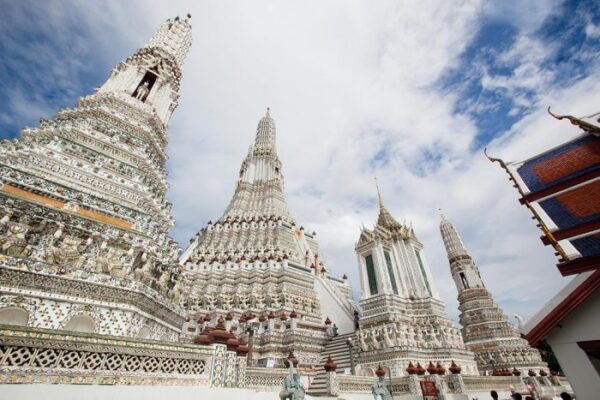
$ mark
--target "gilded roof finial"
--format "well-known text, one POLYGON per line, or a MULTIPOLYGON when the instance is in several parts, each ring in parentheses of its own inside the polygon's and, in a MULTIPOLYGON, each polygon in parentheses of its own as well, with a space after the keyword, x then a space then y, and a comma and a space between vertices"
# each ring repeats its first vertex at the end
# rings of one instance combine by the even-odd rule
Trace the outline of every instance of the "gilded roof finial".
POLYGON ((571 122, 571 124, 575 125, 582 129, 584 132, 593 134, 597 136, 600 135, 600 128, 597 126, 572 115, 559 115, 552 113, 550 107, 548 107, 547 112, 553 117, 558 120, 567 119, 571 122))
POLYGON ((374 177, 376 187, 378 198, 379 207, 382 208, 383 208, 383 203, 380 191, 378 184, 377 179, 378 178, 374 177))
POLYGON ((487 154, 487 148, 484 148, 484 154, 488 160, 492 162, 496 162, 500 163, 501 166, 506 169, 506 165, 504 161, 502 159, 493 157, 487 154))

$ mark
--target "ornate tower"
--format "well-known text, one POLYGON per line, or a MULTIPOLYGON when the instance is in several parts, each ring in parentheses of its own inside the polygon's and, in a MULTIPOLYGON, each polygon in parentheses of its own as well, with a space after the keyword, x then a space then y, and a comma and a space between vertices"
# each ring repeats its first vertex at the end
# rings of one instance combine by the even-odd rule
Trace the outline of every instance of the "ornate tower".
POLYGON ((457 231, 451 222, 441 215, 440 231, 447 251, 452 276, 458 290, 458 296, 462 334, 467 348, 475 353, 475 358, 481 371, 490 374, 503 369, 516 369, 526 372, 530 369, 543 369, 547 371, 547 365, 542 361, 538 350, 530 347, 526 340, 521 338, 518 332, 508 321, 502 310, 494 302, 491 295, 483 283, 478 267, 468 253, 457 231))
POLYGON ((440 362, 448 368, 453 360, 460 364, 466 374, 477 374, 477 367, 472 353, 466 350, 459 332, 447 316, 444 303, 440 300, 420 242, 411 226, 399 223, 384 206, 378 191, 379 203, 379 216, 373 229, 363 228, 358 242, 355 247, 358 260, 361 283, 361 313, 358 337, 362 351, 359 362, 361 367, 375 369, 382 361, 391 366, 392 376, 403 376, 409 362, 423 364, 440 362))
POLYGON ((112 70, 107 81, 91 95, 80 98, 75 107, 60 110, 55 119, 41 120, 39 127, 23 129, 20 139, 0 143, 0 267, 3 271, 1 307, 21 309, 27 313, 25 324, 45 328, 93 331, 97 333, 177 340, 183 320, 183 310, 177 305, 179 298, 179 266, 177 262, 178 245, 166 235, 172 225, 171 206, 166 200, 166 164, 167 124, 177 104, 183 59, 191 45, 190 15, 184 19, 178 17, 165 22, 145 46, 139 49, 112 70))
MULTIPOLYGON (((277 155, 275 123, 268 111, 258 124, 255 140, 241 166, 235 192, 223 215, 215 222, 209 221, 207 226, 201 229, 185 251, 180 260, 186 271, 186 306, 199 316, 229 315, 231 327, 242 333, 249 333, 254 342, 252 358, 258 363, 268 364, 282 360, 292 348, 303 364, 317 364, 322 346, 327 340, 324 322, 327 316, 336 323, 341 333, 353 331, 352 314, 355 308, 350 299, 350 288, 346 280, 333 277, 326 269, 325 262, 320 255, 315 233, 309 233, 302 226, 298 228, 286 205, 283 189, 282 165, 277 155)), ((195 335, 201 327, 193 323, 185 330, 195 335)))

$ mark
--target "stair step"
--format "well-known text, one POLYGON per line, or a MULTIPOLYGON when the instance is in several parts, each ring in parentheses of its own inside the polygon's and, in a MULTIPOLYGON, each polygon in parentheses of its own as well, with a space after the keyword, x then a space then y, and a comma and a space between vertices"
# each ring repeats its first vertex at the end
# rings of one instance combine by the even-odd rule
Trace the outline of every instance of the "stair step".
POLYGON ((338 373, 343 373, 345 369, 349 369, 351 367, 349 347, 348 348, 347 339, 356 337, 354 332, 333 337, 324 347, 320 357, 320 366, 307 392, 310 396, 321 397, 327 396, 327 381, 326 372, 323 367, 324 364, 330 355, 336 364, 338 373))

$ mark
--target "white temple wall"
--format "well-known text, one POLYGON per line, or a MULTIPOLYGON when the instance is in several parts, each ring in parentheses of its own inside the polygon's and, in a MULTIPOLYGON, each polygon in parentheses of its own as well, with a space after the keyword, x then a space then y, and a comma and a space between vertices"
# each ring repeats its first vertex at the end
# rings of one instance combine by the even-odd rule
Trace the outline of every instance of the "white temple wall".
MULTIPOLYGON (((114 69, 109 78, 100 88, 98 92, 113 92, 115 91, 120 92, 124 90, 130 90, 126 93, 131 94, 139 82, 135 80, 139 75, 137 66, 124 64, 126 66, 123 70, 119 70, 120 66, 114 69)), ((141 80, 141 75, 139 79, 141 80)))
POLYGON ((366 269, 363 256, 362 255, 357 253, 357 259, 359 271, 360 289, 360 298, 362 299, 366 298, 369 292, 368 291, 368 281, 366 275, 366 269))
MULTIPOLYGON (((96 302, 92 300, 42 293, 22 293, 30 291, 21 291, 17 294, 4 291, 0 287, 0 310, 15 308, 26 311, 28 315, 26 326, 48 329, 68 329, 73 318, 85 316, 91 318, 94 323, 93 333, 127 337, 138 337, 143 328, 148 329, 147 338, 152 339, 177 341, 179 336, 179 329, 169 326, 134 307, 122 304, 96 302)), ((0 319, 0 323, 8 323, 11 321, 0 319)))
MULTIPOLYGON (((251 400, 272 400, 278 398, 278 391, 257 391, 252 389, 210 388, 192 386, 124 385, 65 385, 32 384, 28 385, 4 385, 2 389, 3 399, 39 400, 42 392, 44 400, 103 400, 107 399, 116 400, 163 400, 169 398, 186 399, 251 400)), ((307 400, 312 397, 306 396, 307 400)))
POLYGON ((407 247, 407 243, 406 239, 401 241, 396 241, 394 244, 397 249, 401 257, 400 263, 403 267, 405 271, 406 282, 408 291, 407 296, 408 297, 412 294, 419 295, 419 291, 418 278, 415 274, 415 270, 413 260, 409 256, 409 250, 407 247))
POLYGON ((422 286, 423 293, 425 296, 429 296, 429 289, 431 292, 431 296, 436 299, 440 300, 429 265, 424 252, 421 245, 417 246, 415 243, 411 243, 410 247, 412 248, 411 256, 414 257, 414 262, 419 272, 420 278, 419 280, 422 286), (425 274, 425 276, 422 274, 419 262, 420 258, 425 274), (428 291, 427 286, 430 286, 428 291), (427 281, 426 283, 425 278, 427 281))
POLYGON ((587 400, 597 399, 600 392, 600 371, 592 363, 584 351, 578 346, 577 342, 596 340, 600 340, 600 290, 597 291, 589 297, 573 312, 550 332, 546 339, 554 352, 561 366, 573 388, 576 388, 576 395, 578 399, 587 400))
POLYGON ((390 250, 390 256, 392 261, 394 272, 396 275, 396 279, 399 285, 398 289, 399 293, 402 297, 408 297, 409 295, 408 290, 407 273, 403 263, 400 262, 400 257, 398 253, 397 244, 393 243, 390 250))
POLYGON ((350 311, 345 308, 334 292, 324 280, 319 277, 315 277, 314 287, 320 302, 320 308, 321 314, 325 317, 329 317, 332 322, 337 326, 339 334, 349 333, 354 331, 353 317, 350 311))

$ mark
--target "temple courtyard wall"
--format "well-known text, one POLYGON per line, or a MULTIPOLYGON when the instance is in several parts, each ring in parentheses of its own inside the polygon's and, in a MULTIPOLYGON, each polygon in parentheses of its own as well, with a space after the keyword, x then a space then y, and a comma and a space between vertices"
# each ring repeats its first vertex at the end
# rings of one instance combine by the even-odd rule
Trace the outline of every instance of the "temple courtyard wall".
POLYGON ((587 399, 600 398, 600 381, 598 377, 599 365, 596 358, 591 356, 592 351, 586 348, 586 343, 595 343, 600 331, 600 290, 593 294, 581 304, 581 305, 550 332, 546 339, 558 359, 562 368, 577 391, 578 398, 587 399))

